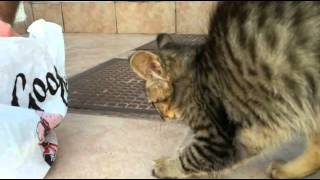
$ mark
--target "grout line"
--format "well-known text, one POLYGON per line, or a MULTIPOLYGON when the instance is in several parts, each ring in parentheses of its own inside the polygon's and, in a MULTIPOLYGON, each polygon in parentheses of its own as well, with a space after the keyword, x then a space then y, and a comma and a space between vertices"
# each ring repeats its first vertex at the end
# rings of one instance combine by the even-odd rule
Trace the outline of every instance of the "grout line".
POLYGON ((175 1, 175 32, 177 35, 177 1, 175 1))
POLYGON ((65 25, 63 12, 62 5, 63 2, 60 2, 60 7, 62 20, 63 30, 64 33, 65 31, 65 25))
POLYGON ((33 3, 30 1, 29 1, 31 9, 32 18, 32 22, 35 21, 34 12, 33 7, 33 3))
POLYGON ((115 1, 113 2, 114 6, 115 18, 115 23, 116 29, 115 33, 118 34, 119 33, 118 30, 118 26, 117 13, 116 2, 115 1))

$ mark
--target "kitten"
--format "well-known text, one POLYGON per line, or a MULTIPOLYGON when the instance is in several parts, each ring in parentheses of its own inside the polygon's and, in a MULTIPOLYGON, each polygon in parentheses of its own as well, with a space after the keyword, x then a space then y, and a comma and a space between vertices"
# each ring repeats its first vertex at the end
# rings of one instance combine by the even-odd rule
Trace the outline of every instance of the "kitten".
POLYGON ((267 147, 279 145, 295 135, 302 135, 307 139, 308 145, 304 153, 296 159, 286 163, 279 161, 273 162, 267 170, 272 178, 301 178, 316 172, 320 167, 320 2, 273 2, 227 2, 219 4, 215 16, 211 17, 208 35, 204 44, 197 46, 189 46, 176 44, 168 34, 161 34, 157 36, 158 49, 155 53, 139 51, 130 58, 131 68, 142 78, 146 80, 146 93, 149 99, 166 120, 178 119, 186 123, 192 128, 194 135, 192 143, 176 156, 161 159, 156 162, 153 172, 155 176, 162 178, 189 178, 199 175, 220 172, 242 161, 259 153, 267 147))

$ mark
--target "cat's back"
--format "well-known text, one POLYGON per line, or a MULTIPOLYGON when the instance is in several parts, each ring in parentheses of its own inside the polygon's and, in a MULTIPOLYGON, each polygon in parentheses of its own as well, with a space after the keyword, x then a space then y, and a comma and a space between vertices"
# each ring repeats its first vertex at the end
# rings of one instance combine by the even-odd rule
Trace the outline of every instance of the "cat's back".
POLYGON ((277 100, 302 107, 301 102, 308 104, 312 103, 318 112, 320 112, 320 72, 320 2, 226 2, 219 4, 215 15, 211 20, 207 42, 205 46, 208 59, 199 63, 204 65, 202 67, 211 65, 214 73, 215 81, 211 86, 219 86, 225 100, 234 104, 229 106, 234 107, 235 100, 242 106, 250 101, 255 107, 262 104, 271 109, 270 112, 276 112, 283 107, 277 100))
MULTIPOLYGON (((320 2, 275 2, 270 1, 266 2, 231 2, 219 3, 216 14, 210 21, 208 45, 216 65, 226 66, 242 76, 250 80, 261 79, 273 81, 281 79, 301 78, 307 76, 316 79, 320 78, 320 2)), ((294 79, 293 82, 298 80, 294 79)))
POLYGON ((211 19, 209 34, 209 38, 214 39, 217 44, 226 49, 230 47, 233 52, 241 57, 248 56, 244 59, 249 59, 254 62, 257 61, 272 61, 290 59, 290 57, 286 58, 278 58, 275 56, 286 55, 290 55, 291 51, 299 49, 308 51, 319 50, 320 46, 320 2, 284 2, 268 1, 266 2, 226 2, 218 5, 216 16, 211 19), (271 58, 266 54, 273 54, 275 59, 271 58), (224 39, 226 41, 217 41, 224 39))

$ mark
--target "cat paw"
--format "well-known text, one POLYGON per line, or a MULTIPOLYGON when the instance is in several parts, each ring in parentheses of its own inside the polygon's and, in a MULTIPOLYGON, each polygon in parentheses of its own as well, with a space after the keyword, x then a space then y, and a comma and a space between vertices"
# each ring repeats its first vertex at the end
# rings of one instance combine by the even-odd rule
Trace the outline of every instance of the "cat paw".
POLYGON ((186 178, 186 175, 184 174, 179 161, 178 158, 170 158, 166 157, 158 160, 154 161, 154 166, 152 172, 153 176, 158 177, 156 178, 171 179, 175 179, 186 178))
POLYGON ((289 176, 284 169, 285 168, 283 168, 286 163, 286 162, 281 160, 277 160, 273 162, 272 162, 270 166, 268 167, 267 172, 269 176, 273 179, 287 179, 289 176))

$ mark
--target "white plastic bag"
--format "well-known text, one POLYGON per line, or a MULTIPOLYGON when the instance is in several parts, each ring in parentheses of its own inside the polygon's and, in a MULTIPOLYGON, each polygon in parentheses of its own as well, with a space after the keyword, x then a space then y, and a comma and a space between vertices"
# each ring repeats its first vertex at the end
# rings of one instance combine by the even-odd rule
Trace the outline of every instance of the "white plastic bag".
POLYGON ((38 137, 35 130, 38 123, 40 119, 34 111, 13 107, 8 106, 0 105, 0 129, 1 127, 0 136, 0 179, 11 178, 29 178, 43 178, 46 174, 50 167, 44 160, 42 154, 42 149, 39 145, 38 137))
POLYGON ((62 29, 59 25, 42 20, 38 20, 28 28, 29 38, 17 37, 10 37, 0 38, 0 129, 0 178, 44 178, 50 167, 43 158, 43 147, 39 145, 39 122, 48 114, 52 114, 64 117, 67 111, 67 87, 65 71, 65 60, 64 43, 62 29))

